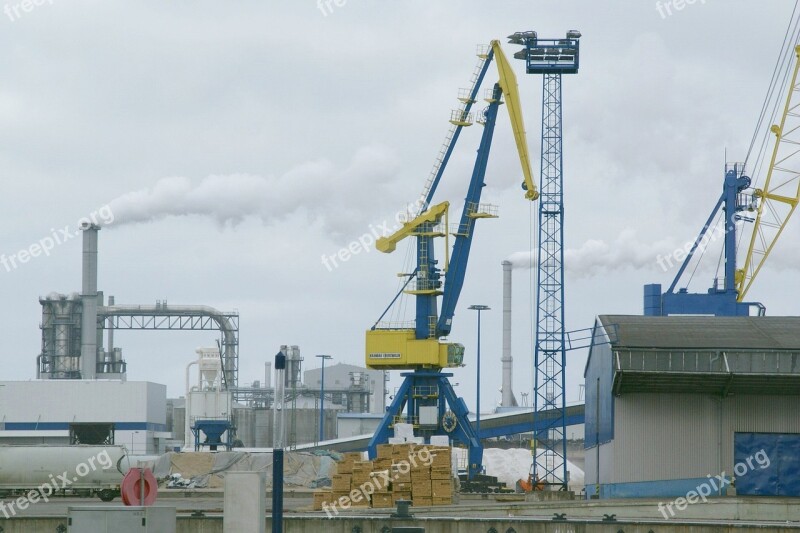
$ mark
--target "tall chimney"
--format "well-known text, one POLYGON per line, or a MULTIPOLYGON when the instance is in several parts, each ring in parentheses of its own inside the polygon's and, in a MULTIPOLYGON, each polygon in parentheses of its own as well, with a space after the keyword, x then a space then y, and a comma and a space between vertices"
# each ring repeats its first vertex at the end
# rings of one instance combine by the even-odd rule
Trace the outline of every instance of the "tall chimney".
POLYGON ((81 348, 81 379, 96 379, 97 353, 97 309, 98 297, 97 293, 98 243, 98 232, 100 227, 93 224, 86 223, 82 224, 83 236, 82 281, 82 290, 81 294, 82 304, 81 348))
POLYGON ((503 325, 502 348, 502 407, 516 407, 517 403, 513 393, 512 385, 513 361, 511 354, 511 329, 512 307, 512 263, 509 261, 502 261, 503 275, 503 310, 502 319, 503 325))

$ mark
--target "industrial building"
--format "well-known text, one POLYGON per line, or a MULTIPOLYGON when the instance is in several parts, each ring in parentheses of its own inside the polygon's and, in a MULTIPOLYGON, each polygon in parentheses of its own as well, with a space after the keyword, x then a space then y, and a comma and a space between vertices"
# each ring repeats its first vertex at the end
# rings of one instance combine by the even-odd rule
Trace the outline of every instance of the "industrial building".
POLYGON ((303 374, 304 383, 309 389, 316 390, 325 389, 326 395, 330 394, 333 401, 347 407, 347 412, 358 413, 372 413, 381 414, 385 411, 389 373, 381 370, 372 370, 354 365, 342 363, 337 363, 325 367, 325 379, 324 388, 321 379, 322 368, 306 370, 303 374))
POLYGON ((800 317, 624 316, 604 315, 597 317, 593 344, 585 370, 586 385, 585 426, 586 465, 585 476, 587 497, 681 497, 717 476, 725 478, 714 494, 753 495, 800 496, 800 481, 796 476, 800 453, 800 333, 800 317))
POLYGON ((118 444, 126 446, 133 454, 144 455, 163 453, 171 434, 166 427, 166 386, 154 383, 98 380, 39 380, 35 381, 0 381, 0 403, 3 407, 3 418, 0 424, 0 444, 37 444, 118 444))

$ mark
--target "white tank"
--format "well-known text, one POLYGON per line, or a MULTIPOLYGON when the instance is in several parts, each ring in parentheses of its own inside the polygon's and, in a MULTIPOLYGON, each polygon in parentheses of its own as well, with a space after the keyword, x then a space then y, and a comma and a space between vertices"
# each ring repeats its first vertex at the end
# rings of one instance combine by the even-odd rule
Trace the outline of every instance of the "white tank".
POLYGON ((43 445, 0 445, 0 490, 26 490, 51 486, 54 492, 89 489, 95 491, 105 490, 118 491, 124 473, 131 467, 124 446, 110 445, 106 446, 86 445, 63 446, 43 445))

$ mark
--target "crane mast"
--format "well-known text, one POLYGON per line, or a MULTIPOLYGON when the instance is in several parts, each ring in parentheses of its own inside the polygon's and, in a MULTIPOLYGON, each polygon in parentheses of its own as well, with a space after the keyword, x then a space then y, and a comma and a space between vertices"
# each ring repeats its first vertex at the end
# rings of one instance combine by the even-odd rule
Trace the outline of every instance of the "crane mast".
POLYGON ((527 74, 543 74, 543 98, 542 111, 540 196, 538 215, 538 247, 536 276, 536 335, 534 345, 534 428, 541 421, 544 429, 532 437, 532 464, 530 486, 553 490, 567 490, 565 370, 566 362, 564 293, 564 207, 563 184, 562 87, 562 74, 577 74, 579 67, 580 33, 572 29, 561 39, 540 39, 535 31, 516 33, 508 37, 511 43, 525 46, 513 57, 525 60, 527 74), (539 419, 541 411, 550 411, 559 414, 539 419))

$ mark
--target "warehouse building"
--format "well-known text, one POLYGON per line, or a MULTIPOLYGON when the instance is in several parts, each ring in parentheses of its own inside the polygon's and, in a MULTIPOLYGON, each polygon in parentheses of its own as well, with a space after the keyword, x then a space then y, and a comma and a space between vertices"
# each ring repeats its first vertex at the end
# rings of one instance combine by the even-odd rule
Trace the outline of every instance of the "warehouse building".
POLYGON ((650 497, 679 497, 695 491, 724 494, 800 496, 800 317, 727 317, 681 316, 656 317, 601 315, 595 323, 594 340, 585 369, 586 387, 586 493, 589 498, 650 497))

